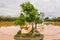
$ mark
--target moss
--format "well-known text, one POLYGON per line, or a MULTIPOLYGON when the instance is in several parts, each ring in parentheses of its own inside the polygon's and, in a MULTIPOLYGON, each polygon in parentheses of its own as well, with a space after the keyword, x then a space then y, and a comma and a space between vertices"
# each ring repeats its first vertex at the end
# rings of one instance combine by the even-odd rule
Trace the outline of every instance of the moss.
POLYGON ((34 34, 29 33, 25 34, 26 33, 22 34, 16 34, 15 37, 24 38, 29 37, 27 38, 32 38, 41 37, 42 35, 43 34, 32 33, 34 34))

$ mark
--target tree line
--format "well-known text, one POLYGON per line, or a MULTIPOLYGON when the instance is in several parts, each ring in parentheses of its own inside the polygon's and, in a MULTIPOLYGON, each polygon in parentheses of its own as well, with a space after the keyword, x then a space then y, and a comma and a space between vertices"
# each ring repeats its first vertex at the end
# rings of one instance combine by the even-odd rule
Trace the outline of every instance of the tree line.
POLYGON ((8 17, 2 16, 0 16, 0 22, 11 22, 16 20, 17 18, 18 17, 14 17, 6 16, 8 17))
MULTIPOLYGON (((14 17, 6 16, 8 17, 2 16, 0 16, 0 22, 12 22, 16 20, 17 18, 18 17, 14 17)), ((47 22, 60 22, 60 17, 49 19, 51 18, 48 17, 44 18, 44 21, 47 22)))
POLYGON ((47 17, 44 19, 44 21, 49 22, 60 22, 60 17, 49 19, 51 18, 47 17))

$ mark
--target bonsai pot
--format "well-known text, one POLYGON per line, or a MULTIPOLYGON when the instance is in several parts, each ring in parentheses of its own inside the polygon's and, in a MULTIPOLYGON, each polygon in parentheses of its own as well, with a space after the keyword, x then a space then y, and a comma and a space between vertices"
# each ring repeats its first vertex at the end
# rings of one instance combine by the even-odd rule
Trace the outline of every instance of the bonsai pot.
POLYGON ((44 36, 43 38, 43 34, 41 37, 33 38, 27 38, 29 37, 24 38, 14 37, 15 40, 43 40, 44 36))
POLYGON ((27 35, 29 37, 23 37, 21 38, 17 36, 16 35, 20 33, 17 33, 14 37, 15 40, 43 40, 44 36, 43 34, 40 34, 39 38, 38 36, 36 37, 30 37, 27 35))

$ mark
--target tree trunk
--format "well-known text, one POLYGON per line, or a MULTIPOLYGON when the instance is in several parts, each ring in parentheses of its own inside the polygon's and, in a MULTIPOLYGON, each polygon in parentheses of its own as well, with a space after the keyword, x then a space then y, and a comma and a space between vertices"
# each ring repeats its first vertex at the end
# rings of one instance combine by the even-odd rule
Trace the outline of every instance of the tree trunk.
POLYGON ((35 25, 34 32, 39 33, 37 30, 37 23, 35 23, 35 25))
POLYGON ((32 22, 32 28, 30 32, 33 34, 34 30, 34 25, 33 27, 34 24, 32 22))
POLYGON ((21 31, 22 29, 20 25, 20 29, 17 34, 21 34, 21 31))
POLYGON ((35 23, 35 29, 37 29, 37 23, 35 23))
POLYGON ((19 30, 17 34, 21 34, 21 30, 19 30))
POLYGON ((32 34, 34 31, 34 25, 33 27, 34 24, 32 22, 32 34))

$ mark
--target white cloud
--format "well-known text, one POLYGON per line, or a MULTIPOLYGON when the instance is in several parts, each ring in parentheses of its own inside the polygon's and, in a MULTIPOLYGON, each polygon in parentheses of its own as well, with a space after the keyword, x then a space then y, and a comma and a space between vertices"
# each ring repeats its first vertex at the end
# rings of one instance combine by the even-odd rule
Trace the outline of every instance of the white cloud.
POLYGON ((60 0, 0 0, 0 15, 9 15, 13 16, 16 15, 14 16, 19 15, 20 9, 20 5, 19 7, 20 4, 28 1, 32 3, 35 7, 36 8, 37 8, 39 12, 41 11, 45 13, 47 15, 51 15, 60 16, 59 13, 60 13, 59 9, 60 11, 60 0))

